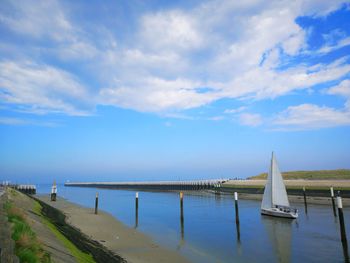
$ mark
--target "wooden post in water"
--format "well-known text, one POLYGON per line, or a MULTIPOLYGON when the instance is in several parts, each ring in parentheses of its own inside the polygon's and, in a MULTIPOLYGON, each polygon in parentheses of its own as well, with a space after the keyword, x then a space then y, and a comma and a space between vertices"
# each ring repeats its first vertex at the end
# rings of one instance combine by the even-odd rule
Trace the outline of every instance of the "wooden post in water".
POLYGON ((236 192, 234 192, 235 206, 236 223, 237 237, 238 242, 240 242, 240 226, 239 217, 238 200, 238 193, 236 192))
POLYGON ((136 192, 135 197, 135 228, 139 227, 138 226, 138 192, 136 192))
POLYGON ((306 192, 305 185, 303 188, 304 203, 305 208, 305 212, 307 215, 307 205, 306 192))
POLYGON ((339 218, 340 227, 341 237, 341 241, 343 242, 347 242, 345 226, 343 213, 343 209, 342 200, 340 196, 338 196, 337 199, 338 212, 339 218))
POLYGON ((338 213, 340 226, 341 242, 342 240, 343 251, 345 262, 350 262, 349 257, 347 240, 346 233, 345 224, 344 220, 343 209, 342 200, 340 196, 339 195, 339 191, 338 194, 337 199, 338 213))
POLYGON ((238 201, 238 193, 236 192, 234 192, 235 206, 236 223, 238 226, 239 224, 239 216, 238 201))
POLYGON ((181 237, 183 241, 184 238, 184 219, 183 204, 183 192, 180 192, 180 221, 181 233, 181 237))
POLYGON ((95 209, 94 213, 97 214, 98 214, 98 192, 96 193, 95 202, 95 209))
POLYGON ((333 213, 335 217, 337 216, 335 204, 334 191, 333 187, 330 187, 331 198, 333 210, 333 213))

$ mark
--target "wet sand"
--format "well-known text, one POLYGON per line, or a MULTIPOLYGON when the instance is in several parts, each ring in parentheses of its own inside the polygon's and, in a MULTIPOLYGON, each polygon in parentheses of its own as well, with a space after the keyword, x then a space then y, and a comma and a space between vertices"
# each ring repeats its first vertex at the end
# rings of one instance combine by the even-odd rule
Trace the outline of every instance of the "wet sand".
POLYGON ((38 199, 62 211, 67 217, 67 222, 81 231, 93 240, 97 241, 113 252, 121 256, 129 262, 135 263, 152 262, 152 263, 163 262, 175 263, 180 262, 190 262, 177 252, 161 247, 152 240, 151 238, 140 232, 123 224, 108 213, 101 211, 96 215, 94 214, 94 210, 89 208, 85 208, 67 201, 59 197, 56 202, 49 202, 49 196, 44 196, 37 196, 38 199))

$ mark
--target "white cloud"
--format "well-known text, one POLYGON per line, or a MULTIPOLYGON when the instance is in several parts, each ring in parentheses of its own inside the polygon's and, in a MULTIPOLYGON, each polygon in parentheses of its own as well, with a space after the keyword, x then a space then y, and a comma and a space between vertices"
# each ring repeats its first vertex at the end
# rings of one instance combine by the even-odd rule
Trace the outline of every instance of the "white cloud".
POLYGON ((40 121, 31 120, 18 118, 8 117, 0 117, 0 124, 7 125, 21 126, 32 125, 36 126, 53 127, 57 127, 58 125, 58 124, 54 122, 50 122, 44 121, 46 122, 40 121))
POLYGON ((220 121, 225 119, 225 117, 223 116, 212 116, 214 117, 210 117, 206 120, 215 121, 220 121))
POLYGON ((344 110, 339 110, 332 108, 324 106, 320 106, 311 104, 300 104, 302 105, 288 107, 285 111, 281 112, 272 122, 272 126, 276 129, 283 130, 305 130, 332 127, 346 125, 350 125, 350 111, 344 110))
POLYGON ((317 53, 324 54, 328 53, 333 51, 350 45, 350 37, 346 37, 341 39, 335 44, 327 44, 322 47, 318 50, 317 49, 317 53))
POLYGON ((141 83, 137 83, 137 86, 121 86, 114 88, 105 88, 100 91, 100 98, 99 102, 102 104, 115 105, 122 107, 135 109, 142 111, 151 111, 155 112, 171 110, 179 110, 188 109, 201 106, 209 103, 217 99, 218 94, 213 92, 201 93, 196 92, 196 88, 200 88, 200 83, 184 79, 169 80, 157 78, 148 78, 146 79, 141 79, 141 83))
POLYGON ((13 30, 19 33, 36 38, 49 37, 56 40, 62 40, 73 37, 72 32, 74 30, 65 13, 60 3, 54 0, 40 1, 33 1, 32 0, 21 2, 11 1, 9 6, 7 6, 9 12, 0 14, 0 22, 6 25, 13 30))
POLYGON ((246 110, 248 108, 245 106, 241 106, 241 107, 233 109, 226 109, 224 112, 224 113, 229 114, 234 114, 239 113, 246 110))
POLYGON ((341 81, 339 84, 328 89, 327 93, 333 95, 338 95, 343 96, 349 99, 350 99, 350 80, 348 79, 341 81))
POLYGON ((252 127, 258 126, 262 124, 262 118, 260 114, 244 113, 242 114, 240 114, 239 119, 240 124, 246 126, 254 126, 252 127))
POLYGON ((80 107, 76 107, 78 102, 81 106, 86 106, 84 100, 89 100, 89 95, 83 86, 71 74, 59 69, 44 65, 40 65, 29 62, 18 62, 4 61, 0 63, 0 97, 3 103, 9 103, 19 105, 19 109, 35 113, 63 113, 71 115, 87 115, 86 111, 82 111, 80 107))
MULTIPOLYGON (((315 55, 307 50, 307 32, 296 23, 296 18, 300 16, 324 16, 339 8, 343 1, 263 1, 259 0, 239 1, 207 1, 188 10, 174 9, 143 13, 135 24, 137 28, 127 37, 128 41, 116 37, 112 30, 102 24, 92 28, 77 20, 73 21, 74 13, 69 11, 69 4, 52 0, 20 3, 13 2, 9 5, 12 12, 0 13, 0 23, 17 34, 41 41, 35 41, 29 48, 12 53, 20 53, 34 61, 46 61, 48 53, 51 61, 57 59, 68 69, 76 67, 82 79, 86 76, 93 80, 95 91, 90 93, 72 73, 41 62, 26 63, 20 62, 1 62, 0 82, 3 92, 0 96, 4 102, 25 106, 24 110, 35 112, 60 112, 68 114, 83 114, 97 104, 114 106, 178 117, 180 111, 203 106, 223 98, 243 99, 247 100, 273 98, 330 81, 338 80, 350 72, 350 64, 344 58, 331 63, 312 65, 297 64, 278 71, 275 69, 282 64, 282 56, 315 55), (78 59, 83 59, 89 63, 74 64, 78 59), (211 88, 206 92, 200 91, 202 87, 211 88), (42 40, 50 42, 47 47, 42 40), (35 54, 29 52, 36 50, 35 54)), ((328 43, 316 52, 324 54, 349 44, 349 39, 345 37, 335 43, 328 43)), ((243 125, 259 125, 262 121, 260 114, 241 114, 240 120, 243 125)), ((244 112, 245 108, 241 108, 224 111, 233 114, 244 112)))
POLYGON ((197 21, 183 11, 174 10, 172 11, 159 12, 155 14, 148 14, 143 17, 142 16, 140 33, 143 40, 145 41, 142 43, 152 50, 163 49, 175 49, 186 50, 199 47, 203 41, 197 27, 197 21))

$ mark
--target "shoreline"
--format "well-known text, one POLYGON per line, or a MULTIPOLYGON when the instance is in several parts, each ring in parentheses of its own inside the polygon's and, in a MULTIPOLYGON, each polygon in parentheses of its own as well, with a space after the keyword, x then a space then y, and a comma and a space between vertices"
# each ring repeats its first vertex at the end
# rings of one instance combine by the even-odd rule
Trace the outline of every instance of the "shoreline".
POLYGON ((56 202, 50 202, 48 195, 38 195, 34 198, 62 212, 66 217, 66 223, 77 229, 91 240, 100 244, 115 254, 120 256, 128 262, 138 263, 151 262, 168 262, 172 263, 181 262, 190 262, 186 258, 179 253, 175 251, 162 247, 155 242, 148 236, 136 230, 125 225, 110 214, 101 210, 95 216, 93 209, 86 208, 58 197, 56 202))

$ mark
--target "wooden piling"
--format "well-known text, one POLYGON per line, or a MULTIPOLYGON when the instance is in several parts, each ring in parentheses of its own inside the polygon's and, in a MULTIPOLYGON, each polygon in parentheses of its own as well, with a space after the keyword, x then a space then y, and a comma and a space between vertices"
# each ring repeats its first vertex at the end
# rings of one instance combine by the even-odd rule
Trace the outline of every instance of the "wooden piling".
POLYGON ((306 190, 304 186, 303 188, 303 194, 304 200, 305 212, 307 215, 307 205, 306 190))
POLYGON ((238 226, 239 224, 239 216, 238 201, 238 193, 236 192, 234 192, 235 206, 236 223, 238 226))
POLYGON ((340 196, 338 196, 337 199, 338 212, 339 218, 340 227, 341 239, 342 242, 347 242, 345 226, 344 220, 343 209, 342 200, 340 196))
POLYGON ((96 193, 95 202, 95 209, 94 213, 97 214, 98 214, 98 192, 96 193))
POLYGON ((336 209, 335 204, 334 191, 333 187, 330 187, 331 198, 333 211, 334 217, 337 217, 336 209))
POLYGON ((348 250, 348 245, 347 241, 345 225, 343 211, 342 199, 341 198, 339 195, 339 191, 338 193, 337 200, 338 212, 340 227, 341 240, 342 242, 343 251, 345 262, 350 262, 348 250))
POLYGON ((138 226, 138 198, 139 200, 138 192, 136 192, 135 197, 135 228, 139 227, 138 226))
POLYGON ((236 223, 236 227, 237 239, 238 243, 240 243, 240 226, 239 217, 238 200, 238 193, 236 192, 234 192, 235 206, 236 223))

